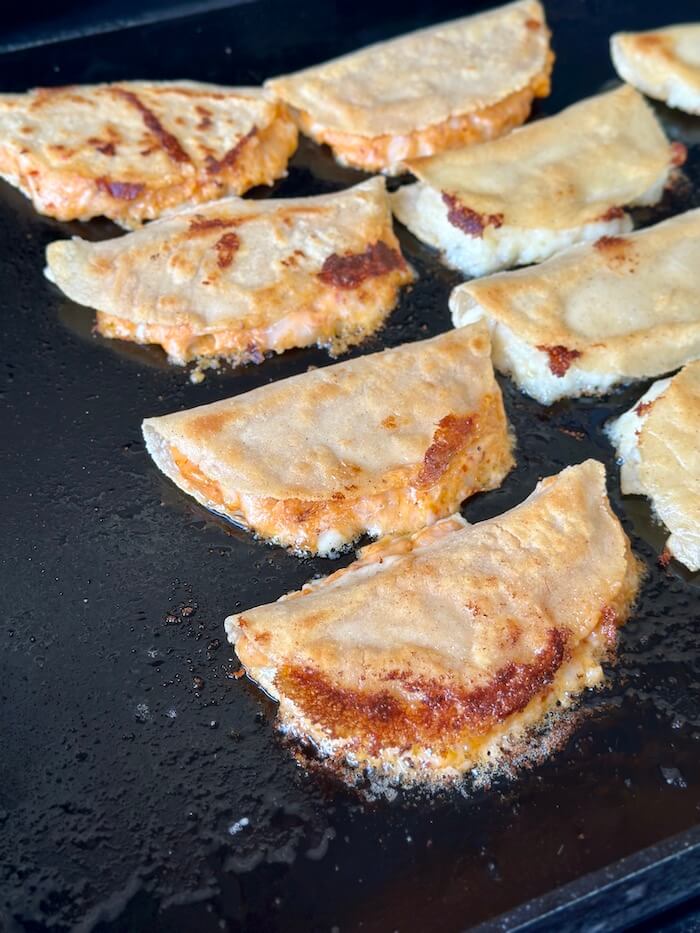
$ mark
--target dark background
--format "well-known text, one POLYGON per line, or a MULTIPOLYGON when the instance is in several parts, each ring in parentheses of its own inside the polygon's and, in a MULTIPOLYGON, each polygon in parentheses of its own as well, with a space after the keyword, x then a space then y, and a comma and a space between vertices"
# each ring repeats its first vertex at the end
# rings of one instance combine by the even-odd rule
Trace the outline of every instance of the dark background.
MULTIPOLYGON (((564 403, 545 410, 502 380, 508 412, 518 435, 518 467, 499 490, 471 500, 464 512, 472 521, 499 513, 524 498, 540 476, 592 455, 607 462, 612 502, 649 570, 638 611, 621 633, 620 659, 605 690, 585 697, 573 734, 550 761, 489 789, 372 801, 299 768, 273 732, 274 709, 252 685, 231 677, 238 665, 223 638, 222 619, 229 612, 272 599, 335 566, 323 560, 303 561, 258 542, 204 512, 161 477, 144 451, 139 429, 141 418, 221 398, 329 361, 320 351, 297 352, 237 371, 223 369, 196 387, 158 351, 92 337, 92 313, 67 301, 42 276, 44 245, 60 236, 117 236, 110 223, 64 224, 36 215, 21 194, 0 186, 0 362, 3 627, 0 631, 0 928, 11 930, 187 931, 458 930, 479 923, 697 825, 700 802, 700 663, 697 580, 674 564, 666 573, 655 562, 665 539, 643 499, 621 499, 612 452, 601 430, 606 419, 628 408, 646 387, 644 383, 597 401, 564 403)), ((234 9, 9 54, 0 58, 2 88, 135 77, 189 77, 226 83, 247 83, 329 57, 376 39, 486 5, 450 2, 354 5, 261 0, 234 9)), ((553 112, 615 79, 606 50, 609 31, 658 25, 658 3, 551 0, 547 5, 557 55, 553 94, 536 112, 553 112)), ((368 352, 448 328, 448 291, 460 280, 411 237, 402 234, 404 251, 421 276, 379 335, 354 352, 368 352)), ((643 917, 692 891, 699 878, 687 859, 661 870, 656 886, 643 881, 609 897, 585 921, 601 931, 643 917)), ((341 188, 361 177, 337 167, 327 153, 304 142, 275 193, 286 197, 341 188)), ((658 108, 670 135, 689 143, 688 185, 637 220, 646 223, 700 203, 698 121, 658 108)), ((663 19, 688 19, 698 5, 678 2, 664 7, 663 19)), ((4 36, 20 34, 18 20, 4 36)))

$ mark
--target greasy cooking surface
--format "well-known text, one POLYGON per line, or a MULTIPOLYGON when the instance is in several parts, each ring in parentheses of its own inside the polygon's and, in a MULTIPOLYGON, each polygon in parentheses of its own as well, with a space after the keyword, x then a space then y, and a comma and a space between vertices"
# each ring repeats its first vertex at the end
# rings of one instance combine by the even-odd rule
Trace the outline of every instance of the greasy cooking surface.
MULTIPOLYGON (((591 714, 552 761, 488 792, 370 803, 299 769, 271 731, 273 708, 250 683, 230 677, 239 667, 224 643, 223 615, 267 601, 338 564, 295 560, 210 517, 160 476, 143 449, 139 429, 142 417, 216 400, 329 361, 324 353, 302 351, 233 373, 225 369, 195 387, 157 351, 90 337, 92 316, 59 295, 41 276, 45 243, 80 231, 94 239, 116 234, 110 224, 66 225, 38 217, 20 193, 0 187, 3 498, 0 808, 0 906, 33 930, 63 930, 87 916, 86 928, 113 931, 323 930, 424 931, 437 923, 450 932, 485 919, 697 823, 700 798, 700 671, 697 583, 672 564, 667 573, 655 565, 667 533, 649 522, 649 505, 641 499, 620 500, 612 453, 599 427, 606 418, 628 409, 647 383, 595 403, 579 402, 543 409, 502 380, 507 410, 519 436, 518 467, 500 490, 477 498, 464 512, 472 520, 501 512, 525 497, 541 474, 594 455, 608 464, 612 502, 649 571, 637 614, 621 632, 621 659, 608 689, 584 702, 591 714)), ((210 16, 8 56, 0 62, 1 87, 11 91, 42 83, 178 76, 229 83, 251 83, 427 22, 406 5, 401 15, 382 4, 342 14, 323 2, 305 4, 302 13, 264 0, 210 16)), ((609 31, 656 25, 658 5, 633 1, 576 5, 551 0, 547 9, 559 58, 548 113, 601 89, 613 74, 606 51, 609 31)), ((421 277, 368 350, 417 339, 448 327, 447 295, 459 277, 438 266, 430 252, 402 233, 402 246, 421 277)), ((305 143, 275 194, 293 196, 332 190, 359 178, 305 143)), ((666 130, 689 145, 688 187, 665 206, 672 211, 700 203, 700 124, 660 108, 666 130)), ((668 21, 692 18, 691 2, 666 8, 668 21)), ((465 11, 444 1, 431 7, 435 19, 465 11)))

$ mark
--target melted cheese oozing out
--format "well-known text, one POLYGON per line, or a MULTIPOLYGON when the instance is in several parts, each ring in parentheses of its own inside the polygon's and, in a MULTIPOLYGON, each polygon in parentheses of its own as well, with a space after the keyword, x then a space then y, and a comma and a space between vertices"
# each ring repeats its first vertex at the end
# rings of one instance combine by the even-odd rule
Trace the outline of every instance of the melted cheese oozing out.
POLYGON ((270 351, 280 353, 287 349, 332 341, 334 335, 332 327, 320 312, 302 310, 291 312, 267 328, 241 328, 199 333, 190 325, 137 324, 122 318, 102 312, 97 312, 97 331, 104 336, 145 344, 161 344, 172 363, 184 364, 195 359, 204 359, 222 356, 229 357, 237 362, 243 362, 270 351))
POLYGON ((266 352, 281 353, 290 348, 317 345, 328 348, 333 355, 337 355, 375 331, 395 304, 399 287, 411 279, 411 273, 407 268, 392 271, 372 279, 359 288, 345 294, 339 300, 334 289, 319 282, 313 308, 292 309, 266 326, 238 326, 234 328, 201 331, 189 324, 137 324, 124 318, 103 312, 97 312, 97 331, 104 336, 145 344, 161 344, 171 362, 181 365, 191 361, 225 357, 235 364, 251 361, 259 362, 266 352))
POLYGON ((554 57, 549 53, 545 71, 533 80, 529 86, 513 93, 497 103, 464 115, 454 116, 444 121, 406 135, 386 135, 370 137, 330 130, 319 124, 305 111, 294 111, 294 116, 303 132, 319 143, 329 145, 341 164, 371 172, 383 171, 389 174, 398 174, 405 171, 404 161, 495 138, 522 124, 528 117, 534 97, 546 97, 550 89, 549 75, 554 57))
POLYGON ((490 396, 485 402, 479 418, 480 426, 469 437, 467 444, 453 455, 445 472, 431 486, 424 488, 412 483, 415 477, 407 477, 405 485, 374 494, 356 498, 312 500, 266 498, 242 493, 223 492, 218 482, 207 475, 176 447, 171 446, 169 453, 181 486, 205 506, 221 513, 265 538, 299 552, 311 552, 331 557, 365 532, 377 538, 385 534, 410 532, 423 525, 429 525, 455 511, 464 499, 475 492, 496 487, 513 464, 510 440, 503 432, 499 407, 490 396))

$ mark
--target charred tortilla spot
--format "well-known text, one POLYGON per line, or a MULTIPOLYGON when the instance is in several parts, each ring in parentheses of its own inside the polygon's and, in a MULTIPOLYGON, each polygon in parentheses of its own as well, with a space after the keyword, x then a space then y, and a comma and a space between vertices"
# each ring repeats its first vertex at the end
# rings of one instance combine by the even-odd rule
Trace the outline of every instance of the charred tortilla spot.
POLYGON ((101 191, 118 200, 131 201, 136 199, 145 189, 145 185, 141 183, 137 183, 113 181, 105 178, 101 178, 96 181, 97 188, 101 191))
POLYGON ((156 116, 133 92, 117 87, 114 92, 127 101, 140 112, 145 126, 157 139, 163 149, 173 161, 179 163, 190 162, 190 159, 178 139, 164 128, 156 116))
POLYGON ((651 401, 639 402, 634 410, 640 417, 646 415, 651 409, 653 405, 653 400, 649 400, 651 401))
POLYGON ((462 204, 457 197, 443 192, 442 199, 448 209, 447 219, 450 224, 470 236, 482 238, 484 229, 488 226, 498 228, 502 226, 504 218, 502 213, 492 214, 480 214, 462 204))
POLYGON ((541 28, 542 24, 539 20, 532 18, 528 18, 525 23, 526 28, 533 31, 537 30, 541 28))
MULTIPOLYGON (((608 222, 616 219, 620 219, 625 216, 625 212, 623 208, 618 206, 613 206, 597 218, 599 222, 608 222)), ((612 237, 608 239, 616 239, 612 237)), ((604 237, 600 239, 606 239, 604 237)))
POLYGON ((228 220, 221 218, 207 218, 197 214, 189 223, 188 232, 193 233, 206 232, 217 229, 226 229, 237 225, 237 220, 228 220))
POLYGON ((339 255, 335 253, 327 257, 318 276, 323 283, 342 289, 355 289, 366 279, 383 275, 395 270, 404 269, 406 265, 400 253, 382 241, 370 245, 363 253, 339 255))
POLYGON ((114 156, 116 153, 116 148, 113 142, 107 142, 102 144, 96 144, 95 149, 99 152, 107 156, 114 156))
POLYGON ((390 415, 381 421, 381 425, 388 430, 396 429, 397 423, 396 418, 394 415, 390 415))
POLYGON ((581 351, 576 350, 572 350, 562 345, 547 346, 538 344, 537 349, 546 353, 549 358, 549 367, 552 373, 558 377, 563 377, 570 367, 573 361, 581 356, 581 351))
POLYGON ((226 168, 232 168, 238 159, 243 149, 257 134, 257 127, 254 127, 244 136, 219 160, 210 155, 206 156, 206 169, 209 174, 218 174, 226 168))
POLYGON ((453 742, 456 734, 467 731, 473 735, 482 735, 511 715, 521 711, 550 685, 567 655, 565 632, 551 628, 544 645, 531 663, 508 663, 485 684, 468 689, 444 684, 436 680, 416 678, 403 671, 390 671, 382 678, 389 686, 371 691, 362 688, 361 681, 357 687, 343 687, 332 683, 318 670, 308 666, 285 665, 280 670, 275 682, 280 694, 293 702, 309 721, 322 724, 333 738, 356 737, 375 754, 383 747, 409 748, 418 740, 436 747, 453 742))
POLYGON ((213 125, 212 116, 213 115, 211 111, 202 105, 196 105, 195 109, 200 118, 200 119, 197 125, 197 129, 202 131, 208 129, 213 125))
POLYGON ((594 248, 602 252, 614 249, 616 250, 625 246, 628 242, 625 238, 614 236, 603 236, 594 242, 594 248))
POLYGON ((439 422, 431 443, 424 456, 423 463, 415 483, 419 487, 426 487, 434 485, 446 471, 453 456, 464 447, 466 440, 473 432, 475 425, 475 418, 471 416, 457 416, 450 413, 439 422))
POLYGON ((217 265, 222 269, 226 268, 231 265, 234 256, 240 245, 240 240, 236 233, 228 232, 221 237, 215 244, 215 248, 218 254, 217 265))
POLYGON ((62 144, 56 144, 48 146, 49 152, 59 158, 65 160, 70 158, 74 154, 74 150, 62 144))
POLYGON ((604 258, 610 267, 620 270, 625 267, 626 271, 633 272, 637 267, 639 261, 632 242, 624 237, 610 236, 603 236, 594 242, 593 246, 604 258))

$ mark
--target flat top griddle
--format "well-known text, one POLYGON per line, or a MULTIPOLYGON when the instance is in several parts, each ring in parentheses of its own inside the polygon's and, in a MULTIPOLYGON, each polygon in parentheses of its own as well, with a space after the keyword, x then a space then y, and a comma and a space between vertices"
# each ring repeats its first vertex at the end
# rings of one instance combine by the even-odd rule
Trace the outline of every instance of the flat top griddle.
MULTIPOLYGON (((330 362, 321 351, 297 351, 236 371, 224 368, 196 387, 158 351, 92 336, 92 313, 67 301, 42 276, 44 247, 52 239, 76 235, 98 240, 118 232, 107 222, 63 224, 38 216, 20 194, 4 184, 0 189, 0 292, 3 504, 0 795, 0 924, 9 930, 190 931, 454 931, 501 918, 502 929, 530 923, 576 924, 576 905, 599 931, 636 919, 698 889, 700 786, 700 671, 698 581, 674 563, 665 571, 656 564, 666 532, 652 521, 646 500, 620 497, 618 471, 601 427, 640 396, 644 383, 596 400, 541 407, 501 379, 508 413, 518 435, 518 466, 499 490, 472 499, 463 511, 471 522, 496 514, 524 499, 540 477, 593 455, 607 463, 611 500, 649 571, 637 611, 622 631, 619 659, 604 690, 585 697, 574 733, 549 761, 485 789, 372 800, 298 766, 273 730, 274 706, 249 682, 232 678, 238 665, 223 636, 225 614, 274 599, 338 563, 297 558, 261 543, 201 509, 160 475, 145 453, 140 433, 141 418, 212 401, 330 362), (621 889, 615 883, 643 876, 647 881, 621 889)), ((481 8, 452 2, 345 5, 260 1, 231 9, 0 56, 1 88, 146 77, 253 83, 409 29, 481 8)), ((614 76, 606 48, 610 31, 692 19, 697 4, 549 0, 547 7, 557 55, 552 96, 535 110, 547 114, 603 88, 614 76)), ((447 297, 460 276, 441 267, 434 254, 401 230, 403 248, 420 275, 382 332, 354 353, 416 340, 449 328, 447 297)), ((284 181, 252 196, 298 196, 339 189, 363 176, 337 167, 327 152, 303 140, 284 181)), ((689 144, 688 182, 637 220, 646 224, 700 203, 700 121, 658 107, 669 134, 689 144)))

